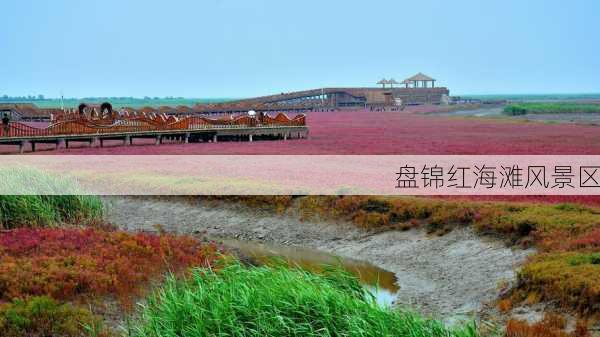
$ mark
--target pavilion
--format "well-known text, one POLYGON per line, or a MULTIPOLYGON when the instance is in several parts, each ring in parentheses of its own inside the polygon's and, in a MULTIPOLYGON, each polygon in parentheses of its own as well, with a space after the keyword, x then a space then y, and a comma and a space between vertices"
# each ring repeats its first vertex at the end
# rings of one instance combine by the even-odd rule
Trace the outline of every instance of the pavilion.
POLYGON ((394 84, 401 84, 394 79, 392 78, 389 80, 383 79, 377 82, 377 84, 381 85, 385 90, 387 84, 388 86, 389 84, 390 88, 393 88, 394 84))
POLYGON ((424 74, 419 72, 419 73, 413 76, 406 79, 402 82, 406 87, 407 88, 411 87, 414 88, 428 88, 429 86, 429 81, 431 84, 431 88, 435 88, 435 82, 436 80, 424 74))
POLYGON ((389 84, 390 84, 388 80, 384 79, 382 79, 376 83, 382 86, 382 88, 386 88, 386 85, 389 84))

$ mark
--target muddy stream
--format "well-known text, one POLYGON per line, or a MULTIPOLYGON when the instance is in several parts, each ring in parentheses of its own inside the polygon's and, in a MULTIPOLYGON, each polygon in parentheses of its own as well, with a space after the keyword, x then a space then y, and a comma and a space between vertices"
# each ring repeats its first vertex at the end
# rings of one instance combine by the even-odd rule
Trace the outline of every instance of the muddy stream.
POLYGON ((266 210, 251 209, 243 205, 210 201, 188 201, 181 199, 172 199, 117 197, 105 197, 107 219, 120 228, 131 231, 156 231, 160 228, 168 232, 194 235, 219 241, 225 246, 258 263, 262 263, 274 257, 284 260, 291 264, 317 271, 325 265, 337 265, 354 274, 375 294, 378 303, 385 306, 391 305, 416 311, 452 323, 458 320, 477 318, 498 295, 500 283, 514 282, 516 269, 532 251, 508 248, 500 241, 475 234, 470 228, 459 228, 443 236, 431 236, 422 230, 396 231, 374 233, 362 230, 347 222, 341 221, 337 222, 317 220, 303 221, 295 214, 278 215, 266 210))

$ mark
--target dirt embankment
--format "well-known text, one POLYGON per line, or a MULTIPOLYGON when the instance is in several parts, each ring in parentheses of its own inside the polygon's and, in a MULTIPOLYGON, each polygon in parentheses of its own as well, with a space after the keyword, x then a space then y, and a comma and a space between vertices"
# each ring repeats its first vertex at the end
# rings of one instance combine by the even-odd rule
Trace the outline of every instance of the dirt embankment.
POLYGON ((498 296, 498 285, 502 282, 512 282, 515 277, 514 271, 531 251, 507 248, 499 241, 478 236, 469 228, 457 229, 443 236, 430 236, 420 229, 403 232, 395 231, 374 234, 361 230, 347 222, 313 221, 302 221, 294 215, 276 215, 271 212, 253 209, 238 205, 209 202, 193 202, 139 198, 110 197, 105 199, 107 206, 107 219, 121 228, 133 231, 156 231, 157 223, 165 230, 171 232, 206 235, 213 237, 232 238, 312 248, 345 257, 362 260, 395 273, 400 287, 397 303, 440 318, 449 318, 480 313, 485 303, 492 301, 498 296))

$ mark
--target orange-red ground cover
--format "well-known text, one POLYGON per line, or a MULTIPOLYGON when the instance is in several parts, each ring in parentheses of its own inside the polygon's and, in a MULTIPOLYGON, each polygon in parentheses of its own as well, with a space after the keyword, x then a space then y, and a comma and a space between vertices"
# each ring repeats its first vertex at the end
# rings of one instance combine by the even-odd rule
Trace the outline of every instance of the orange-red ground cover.
MULTIPOLYGON (((310 128, 310 139, 279 141, 229 142, 184 144, 178 143, 155 146, 153 141, 145 142, 138 140, 144 146, 122 147, 120 141, 113 142, 115 146, 89 149, 84 143, 80 148, 63 149, 59 151, 42 151, 43 154, 416 154, 527 154, 600 154, 600 133, 598 127, 568 124, 548 124, 532 122, 469 118, 454 118, 402 112, 337 111, 308 113, 307 123, 310 128)), ((14 152, 17 147, 11 146, 0 147, 1 152, 14 152)))
POLYGON ((75 299, 79 297, 98 296, 113 294, 126 305, 143 290, 144 285, 153 278, 159 277, 168 271, 177 272, 189 266, 210 266, 219 258, 219 249, 213 244, 206 244, 189 237, 169 235, 133 234, 117 231, 107 231, 95 229, 61 228, 51 229, 17 229, 0 232, 0 301, 10 301, 19 298, 42 295, 61 300, 75 299))
POLYGON ((570 333, 563 332, 566 326, 566 321, 562 316, 553 314, 546 314, 543 320, 534 324, 528 324, 527 322, 516 320, 509 320, 507 323, 505 335, 507 337, 590 337, 591 335, 588 329, 587 329, 585 321, 578 321, 574 330, 570 333))

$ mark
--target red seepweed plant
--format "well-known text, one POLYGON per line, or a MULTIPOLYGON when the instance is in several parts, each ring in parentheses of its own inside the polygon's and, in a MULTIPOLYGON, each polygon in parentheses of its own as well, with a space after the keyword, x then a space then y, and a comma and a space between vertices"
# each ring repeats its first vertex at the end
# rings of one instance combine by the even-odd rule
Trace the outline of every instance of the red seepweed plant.
POLYGON ((119 231, 106 231, 95 229, 61 228, 45 229, 19 229, 2 232, 0 236, 0 301, 10 301, 16 298, 45 295, 61 300, 67 300, 83 297, 113 295, 117 297, 126 309, 135 297, 141 295, 143 288, 151 279, 159 277, 168 272, 180 272, 190 266, 212 266, 219 257, 220 250, 216 245, 203 243, 190 237, 169 235, 156 235, 144 233, 132 234, 119 231))

